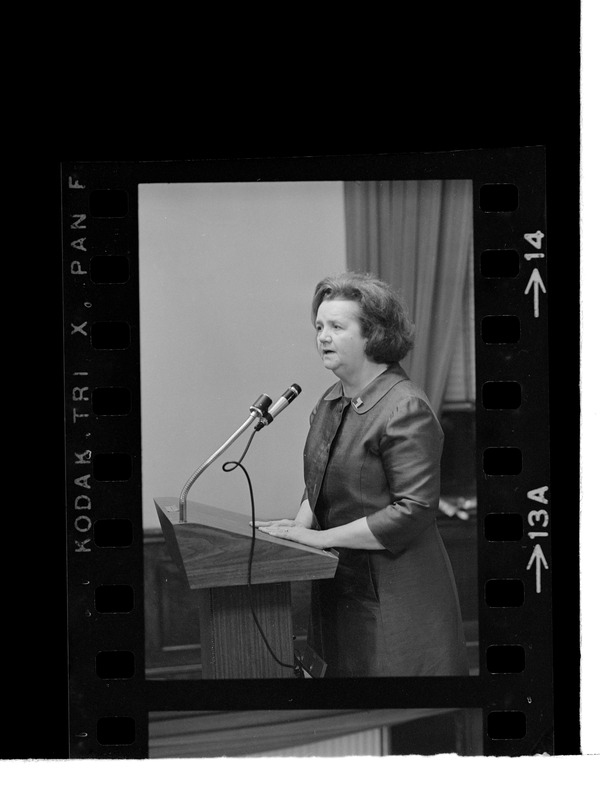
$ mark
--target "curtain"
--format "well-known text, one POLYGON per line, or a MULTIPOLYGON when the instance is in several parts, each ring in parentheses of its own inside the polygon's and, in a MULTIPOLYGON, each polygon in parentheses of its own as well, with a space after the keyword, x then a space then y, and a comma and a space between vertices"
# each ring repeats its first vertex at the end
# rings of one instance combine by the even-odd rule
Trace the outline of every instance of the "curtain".
POLYGON ((467 410, 473 410, 475 406, 476 385, 475 378, 475 319, 474 296, 474 277, 472 267, 472 249, 471 251, 463 299, 463 309, 459 326, 454 353, 444 397, 444 407, 448 409, 467 410))
POLYGON ((463 317, 466 280, 473 261, 472 239, 473 234, 472 185, 470 180, 413 180, 407 181, 366 181, 346 182, 344 188, 346 223, 347 267, 350 271, 369 272, 387 282, 401 294, 416 327, 414 348, 402 364, 411 378, 425 390, 436 412, 440 413, 463 317))

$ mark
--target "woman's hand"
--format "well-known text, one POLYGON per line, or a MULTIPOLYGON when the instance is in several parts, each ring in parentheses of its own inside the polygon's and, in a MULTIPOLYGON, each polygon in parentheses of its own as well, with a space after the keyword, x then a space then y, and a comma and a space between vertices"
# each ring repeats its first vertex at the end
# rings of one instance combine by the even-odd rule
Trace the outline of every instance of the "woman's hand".
POLYGON ((256 522, 256 527, 263 532, 268 534, 276 538, 286 539, 320 549, 325 549, 326 545, 324 539, 323 532, 313 530, 305 527, 293 520, 287 519, 283 519, 267 522, 256 522))
POLYGON ((301 521, 286 519, 267 521, 256 521, 256 527, 261 531, 277 538, 289 539, 308 546, 325 550, 333 548, 344 547, 354 549, 381 550, 385 549, 384 545, 376 538, 369 528, 366 517, 364 517, 344 525, 324 530, 316 530, 307 528, 301 521))
MULTIPOLYGON (((262 529, 264 527, 271 527, 276 526, 291 527, 297 524, 295 520, 289 519, 278 519, 280 520, 262 521, 256 520, 255 523, 256 528, 262 529)), ((248 524, 252 524, 251 522, 248 524)))

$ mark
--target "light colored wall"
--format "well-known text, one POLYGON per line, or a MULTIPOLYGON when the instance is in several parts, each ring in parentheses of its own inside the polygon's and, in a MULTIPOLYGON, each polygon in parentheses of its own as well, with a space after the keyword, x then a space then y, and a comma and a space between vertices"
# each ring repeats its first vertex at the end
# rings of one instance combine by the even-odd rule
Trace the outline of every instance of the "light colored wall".
MULTIPOLYGON (((256 435, 244 463, 252 478, 258 519, 294 515, 303 492, 302 455, 309 414, 318 397, 336 378, 324 369, 315 349, 310 314, 312 292, 319 278, 346 270, 342 183, 336 182, 157 184, 139 186, 143 527, 158 527, 152 497, 178 496, 187 478, 249 417, 249 407, 263 391, 275 400, 294 381, 302 387, 302 394, 271 425, 256 435)), ((226 474, 220 468, 225 461, 240 457, 250 432, 246 433, 194 483, 188 499, 250 515, 250 500, 242 470, 226 474)))

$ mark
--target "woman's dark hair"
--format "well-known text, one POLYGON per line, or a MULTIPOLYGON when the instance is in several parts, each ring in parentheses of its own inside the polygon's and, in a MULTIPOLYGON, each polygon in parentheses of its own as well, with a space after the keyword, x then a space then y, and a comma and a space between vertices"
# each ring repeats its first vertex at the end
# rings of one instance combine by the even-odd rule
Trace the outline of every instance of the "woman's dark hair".
POLYGON ((363 336, 367 339, 365 354, 372 360, 378 363, 393 363, 404 359, 414 346, 414 325, 410 320, 401 300, 389 285, 367 273, 347 273, 322 279, 316 286, 312 302, 311 315, 314 326, 318 309, 322 302, 335 299, 355 300, 360 308, 358 318, 363 336))

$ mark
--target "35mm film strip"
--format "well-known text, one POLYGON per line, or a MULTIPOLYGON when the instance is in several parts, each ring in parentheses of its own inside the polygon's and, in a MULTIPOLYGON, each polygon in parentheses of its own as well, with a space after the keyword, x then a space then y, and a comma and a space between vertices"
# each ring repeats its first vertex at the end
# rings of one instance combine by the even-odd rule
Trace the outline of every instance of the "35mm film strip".
MULTIPOLYGON (((368 710, 467 709, 480 711, 480 752, 486 755, 553 753, 552 598, 552 490, 550 478, 547 297, 553 289, 549 268, 552 237, 546 225, 545 149, 525 148, 342 158, 208 160, 193 162, 69 162, 62 166, 69 648, 70 742, 72 758, 144 758, 157 752, 152 740, 160 715, 215 712, 368 710), (160 293, 154 288, 155 307, 149 312, 139 288, 144 269, 152 270, 158 241, 149 237, 147 207, 151 201, 171 226, 200 224, 186 205, 195 186, 249 187, 424 181, 468 181, 472 192, 472 279, 474 296, 475 392, 473 416, 477 427, 471 454, 476 479, 475 556, 465 555, 465 566, 472 568, 478 658, 469 676, 299 680, 262 678, 226 680, 199 678, 190 670, 151 672, 148 662, 148 525, 142 512, 147 487, 142 460, 151 445, 145 441, 141 373, 154 342, 145 341, 140 319, 163 313, 160 293), (152 186, 181 189, 170 207, 148 197, 152 186)), ((169 419, 181 413, 176 385, 165 392, 163 437, 166 449, 172 434, 169 419)), ((159 626, 170 624, 165 602, 181 603, 181 596, 168 595, 171 566, 165 562, 159 626)), ((175 269, 170 273, 168 249, 155 261, 167 265, 156 282, 167 295, 170 283, 185 280, 175 269)), ((200 292, 215 293, 215 271, 209 263, 198 268, 200 292)), ((220 331, 194 323, 197 336, 218 348, 220 331)), ((188 475, 187 460, 162 494, 176 494, 188 475)), ((179 650, 163 629, 164 649, 179 650)), ((206 375, 204 393, 211 394, 211 376, 206 375)), ((189 464, 208 454, 192 452, 189 464)), ((180 311, 193 316, 193 303, 180 311)), ((159 450, 146 457, 163 458, 159 450)))

